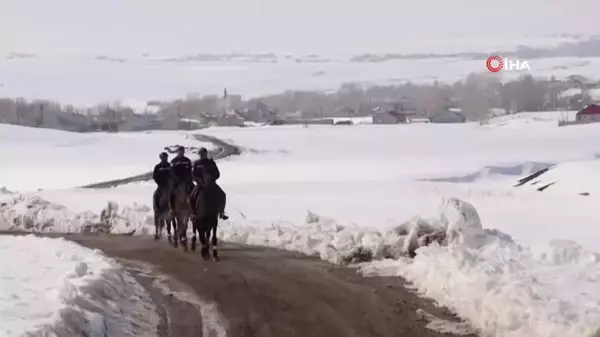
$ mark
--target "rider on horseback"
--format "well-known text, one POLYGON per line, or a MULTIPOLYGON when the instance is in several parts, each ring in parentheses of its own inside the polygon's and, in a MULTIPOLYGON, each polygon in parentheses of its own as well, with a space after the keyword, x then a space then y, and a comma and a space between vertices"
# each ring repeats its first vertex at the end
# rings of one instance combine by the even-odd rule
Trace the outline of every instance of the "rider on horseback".
MULTIPOLYGON (((220 172, 216 163, 213 159, 208 157, 208 152, 206 148, 202 147, 199 151, 200 159, 194 162, 192 170, 192 179, 196 182, 196 186, 192 192, 190 199, 192 205, 195 205, 199 190, 207 185, 206 177, 207 173, 213 180, 214 184, 222 198, 225 198, 225 194, 221 187, 216 184, 216 180, 218 180, 220 176, 220 172)), ((228 217, 224 212, 219 216, 224 220, 228 219, 228 217)))
POLYGON ((177 155, 171 162, 171 173, 172 183, 171 190, 170 203, 171 209, 173 209, 174 201, 174 192, 179 185, 185 184, 188 195, 193 190, 194 186, 191 173, 192 163, 190 159, 185 156, 185 149, 183 146, 179 146, 177 151, 177 155))
POLYGON ((157 188, 153 195, 153 207, 155 211, 158 207, 160 197, 163 193, 167 193, 169 190, 170 177, 171 173, 170 172, 171 166, 168 160, 168 155, 165 151, 159 154, 160 162, 154 167, 153 174, 153 178, 157 185, 157 188))

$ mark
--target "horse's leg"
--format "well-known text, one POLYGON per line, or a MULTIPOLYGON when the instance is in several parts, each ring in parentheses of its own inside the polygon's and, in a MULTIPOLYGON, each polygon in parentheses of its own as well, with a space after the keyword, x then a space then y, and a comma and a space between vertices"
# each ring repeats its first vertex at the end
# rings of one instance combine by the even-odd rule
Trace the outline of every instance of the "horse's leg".
POLYGON ((179 228, 180 226, 178 222, 178 218, 177 216, 173 216, 172 220, 173 230, 173 245, 176 249, 178 246, 180 238, 179 233, 179 228))
POLYGON ((180 231, 180 235, 181 243, 183 247, 183 251, 186 252, 188 251, 187 236, 187 232, 189 219, 185 216, 181 216, 180 221, 181 219, 181 223, 178 224, 178 228, 180 231))
POLYGON ((201 253, 202 257, 206 260, 208 259, 208 246, 207 244, 208 242, 206 226, 207 226, 206 220, 205 216, 201 218, 197 218, 199 231, 198 229, 201 246, 202 244, 201 253))
POLYGON ((159 221, 158 234, 159 238, 163 238, 162 237, 164 230, 166 220, 165 217, 164 213, 160 216, 159 221))
POLYGON ((171 229, 172 223, 172 219, 167 215, 164 220, 166 224, 167 230, 167 238, 169 243, 172 243, 171 229))
POLYGON ((160 220, 161 222, 160 213, 156 210, 155 209, 154 216, 155 232, 154 239, 157 240, 160 238, 160 234, 159 236, 160 230, 160 220))
POLYGON ((217 248, 217 237, 216 232, 217 234, 218 220, 218 216, 215 216, 215 217, 211 219, 212 223, 211 225, 212 231, 212 246, 213 251, 212 253, 214 262, 219 261, 219 258, 217 248))
POLYGON ((198 220, 196 219, 194 219, 190 222, 192 222, 192 238, 191 249, 193 252, 196 251, 197 236, 196 236, 198 220))

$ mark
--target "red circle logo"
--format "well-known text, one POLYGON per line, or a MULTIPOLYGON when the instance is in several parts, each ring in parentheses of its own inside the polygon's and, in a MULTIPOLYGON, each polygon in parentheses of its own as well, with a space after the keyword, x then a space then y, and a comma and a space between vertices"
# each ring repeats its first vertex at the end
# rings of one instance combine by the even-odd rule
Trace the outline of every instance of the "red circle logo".
POLYGON ((499 72, 503 67, 503 60, 500 56, 496 55, 492 55, 494 56, 491 56, 487 59, 486 64, 487 69, 491 72, 499 72), (495 67, 492 63, 496 60, 497 64, 495 67))

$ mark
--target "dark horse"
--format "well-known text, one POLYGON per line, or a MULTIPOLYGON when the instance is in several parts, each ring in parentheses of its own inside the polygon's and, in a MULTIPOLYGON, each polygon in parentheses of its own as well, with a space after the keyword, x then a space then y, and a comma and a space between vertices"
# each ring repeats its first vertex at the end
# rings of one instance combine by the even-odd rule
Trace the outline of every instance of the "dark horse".
POLYGON ((184 251, 188 251, 187 238, 188 223, 192 213, 192 208, 190 204, 189 197, 188 188, 185 183, 180 183, 175 188, 173 192, 174 193, 173 212, 174 218, 176 225, 175 236, 173 243, 176 248, 180 242, 181 243, 184 251))
POLYGON ((217 249, 217 238, 216 234, 218 225, 218 218, 224 212, 225 206, 225 196, 222 190, 216 184, 213 178, 207 173, 205 177, 206 184, 199 189, 194 208, 195 218, 193 222, 194 233, 192 239, 192 250, 195 250, 196 244, 196 232, 198 233, 202 247, 201 250, 202 257, 206 260, 210 257, 210 244, 212 244, 212 257, 215 262, 219 260, 217 249))
MULTIPOLYGON (((173 219, 170 214, 169 199, 169 189, 164 187, 160 187, 153 193, 158 194, 158 198, 153 198, 157 201, 154 208, 155 240, 159 240, 162 235, 162 232, 165 226, 165 222, 167 225, 168 241, 172 243, 171 228, 173 219)), ((175 226, 174 222, 172 226, 175 226)))

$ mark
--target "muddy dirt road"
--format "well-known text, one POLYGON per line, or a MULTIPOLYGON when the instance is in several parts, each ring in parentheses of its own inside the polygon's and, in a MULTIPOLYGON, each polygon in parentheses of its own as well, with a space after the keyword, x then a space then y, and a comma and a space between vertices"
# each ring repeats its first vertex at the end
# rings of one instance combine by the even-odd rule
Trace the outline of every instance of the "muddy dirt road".
POLYGON ((66 238, 91 248, 96 248, 121 261, 155 299, 171 319, 162 329, 164 336, 182 337, 202 336, 202 318, 190 305, 175 298, 165 299, 148 279, 148 274, 141 276, 132 260, 150 265, 154 276, 167 275, 178 282, 182 290, 196 295, 204 301, 217 304, 229 337, 280 337, 309 336, 313 337, 454 336, 450 334, 442 334, 426 328, 428 322, 417 314, 417 309, 422 309, 440 318, 453 319, 446 310, 434 307, 431 303, 406 290, 400 278, 364 278, 353 269, 337 267, 319 260, 273 249, 227 245, 221 247, 222 260, 218 263, 203 261, 198 252, 185 253, 168 245, 165 241, 156 242, 152 238, 135 236, 70 235, 66 238))

